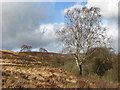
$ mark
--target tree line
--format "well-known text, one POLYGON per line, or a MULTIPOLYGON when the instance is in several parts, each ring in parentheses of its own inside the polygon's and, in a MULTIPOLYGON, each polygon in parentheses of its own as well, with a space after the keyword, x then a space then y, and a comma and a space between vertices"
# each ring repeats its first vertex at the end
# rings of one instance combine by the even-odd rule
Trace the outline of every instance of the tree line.
MULTIPOLYGON (((22 45, 20 48, 20 52, 31 52, 32 46, 26 45, 22 45)), ((42 52, 49 52, 44 48, 39 48, 39 51, 42 52)))

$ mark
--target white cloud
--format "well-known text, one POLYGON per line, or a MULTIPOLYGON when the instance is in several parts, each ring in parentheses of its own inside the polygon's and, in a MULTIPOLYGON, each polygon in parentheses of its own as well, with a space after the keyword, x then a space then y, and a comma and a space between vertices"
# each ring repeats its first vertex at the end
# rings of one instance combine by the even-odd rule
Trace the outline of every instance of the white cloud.
POLYGON ((41 34, 40 38, 41 40, 45 40, 40 43, 50 42, 45 44, 47 45, 42 46, 42 48, 46 48, 48 51, 53 52, 59 52, 60 51, 59 44, 58 40, 57 39, 56 31, 60 29, 64 26, 64 23, 55 23, 51 24, 46 24, 40 25, 38 29, 35 30, 36 37, 38 33, 40 36, 41 34))
POLYGON ((71 10, 73 10, 75 8, 79 8, 84 7, 80 4, 82 3, 78 3, 73 6, 65 9, 62 11, 63 16, 67 11, 68 9, 71 10))
POLYGON ((40 37, 44 40, 49 40, 47 41, 56 40, 56 31, 60 29, 62 26, 63 28, 64 23, 61 23, 57 24, 59 23, 56 23, 52 24, 46 24, 40 25, 40 27, 34 31, 36 32, 34 33, 39 34, 37 33, 42 34, 42 37, 40 37))
POLYGON ((93 0, 88 0, 88 2, 86 6, 91 7, 91 6, 95 7, 99 7, 100 8, 102 13, 105 18, 110 18, 114 16, 115 18, 118 14, 118 1, 120 0, 99 0, 101 1, 93 0))

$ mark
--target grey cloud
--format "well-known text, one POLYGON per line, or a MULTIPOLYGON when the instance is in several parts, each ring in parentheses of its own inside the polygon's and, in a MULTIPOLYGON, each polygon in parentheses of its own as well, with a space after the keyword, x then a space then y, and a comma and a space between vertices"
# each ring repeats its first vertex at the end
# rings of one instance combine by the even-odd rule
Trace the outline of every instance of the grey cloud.
POLYGON ((48 23, 55 18, 55 15, 53 15, 54 11, 53 9, 54 5, 53 3, 35 3, 31 2, 23 3, 9 3, 7 2, 2 4, 3 5, 2 10, 2 42, 2 48, 5 49, 9 49, 9 50, 13 49, 18 48, 23 44, 32 45, 34 47, 41 47, 49 44, 53 42, 52 41, 54 42, 54 40, 43 40, 42 35, 41 33, 35 33, 35 30, 38 29, 40 24, 43 23, 48 23))

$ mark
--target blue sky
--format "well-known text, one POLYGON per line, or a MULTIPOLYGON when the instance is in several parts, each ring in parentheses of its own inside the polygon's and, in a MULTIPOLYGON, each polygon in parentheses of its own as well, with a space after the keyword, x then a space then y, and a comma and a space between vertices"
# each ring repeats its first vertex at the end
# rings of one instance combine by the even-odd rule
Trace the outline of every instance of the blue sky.
MULTIPOLYGON (((77 2, 57 2, 56 1, 55 6, 54 8, 57 13, 57 17, 56 18, 53 22, 55 22, 59 23, 64 22, 64 15, 62 15, 62 11, 64 11, 64 9, 74 6, 76 3, 77 2)), ((83 2, 80 4, 84 5, 88 2, 83 2)))
MULTIPOLYGON (((55 13, 51 13, 51 14, 55 14, 56 17, 55 18, 53 21, 47 22, 45 23, 60 23, 64 22, 64 16, 62 12, 63 11, 68 8, 73 6, 77 3, 75 2, 55 2, 54 5, 53 9, 55 13)), ((83 5, 87 4, 87 2, 82 2, 81 5, 85 6, 83 5)), ((52 3, 51 1, 50 3, 52 3)), ((48 2, 48 4, 49 4, 49 3, 48 2)))
POLYGON ((70 3, 66 2, 57 2, 56 4, 55 2, 55 7, 54 8, 57 13, 57 17, 56 18, 53 22, 54 23, 55 22, 59 23, 64 22, 64 14, 63 16, 62 11, 64 11, 64 9, 68 8, 76 4, 76 2, 68 2, 70 3))

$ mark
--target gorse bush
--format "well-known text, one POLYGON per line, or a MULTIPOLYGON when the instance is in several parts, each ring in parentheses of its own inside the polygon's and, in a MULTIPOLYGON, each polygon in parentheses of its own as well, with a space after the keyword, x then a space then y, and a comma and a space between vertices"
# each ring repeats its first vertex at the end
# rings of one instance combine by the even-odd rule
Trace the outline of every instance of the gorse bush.
POLYGON ((107 70, 111 69, 113 67, 112 63, 113 59, 113 53, 111 49, 110 48, 101 47, 97 48, 91 49, 89 53, 93 52, 92 53, 92 55, 88 58, 91 62, 92 61, 93 66, 92 64, 92 66, 93 72, 99 75, 99 76, 103 76, 107 70))
POLYGON ((103 58, 101 57, 102 58, 97 57, 99 58, 95 58, 95 60, 93 61, 95 61, 93 65, 93 69, 94 73, 98 74, 99 76, 103 76, 106 71, 112 68, 112 63, 107 61, 102 61, 103 58))

